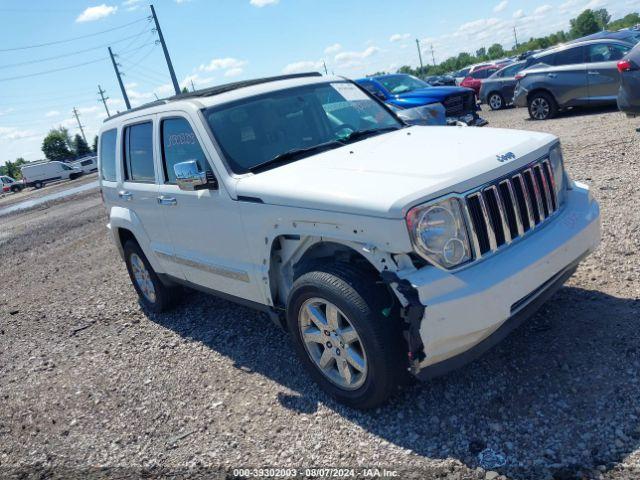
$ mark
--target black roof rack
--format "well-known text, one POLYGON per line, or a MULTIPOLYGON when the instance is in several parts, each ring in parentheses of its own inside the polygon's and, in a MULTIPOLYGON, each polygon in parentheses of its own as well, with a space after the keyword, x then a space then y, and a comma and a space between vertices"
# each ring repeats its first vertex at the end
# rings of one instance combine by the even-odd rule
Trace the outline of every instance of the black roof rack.
POLYGON ((323 76, 317 72, 300 73, 260 78, 230 83, 176 95, 163 99, 147 103, 135 108, 130 109, 113 115, 105 120, 105 122, 118 117, 134 112, 161 105, 174 101, 192 98, 206 97, 213 96, 242 88, 271 82, 298 78, 313 77, 318 77, 323 76))

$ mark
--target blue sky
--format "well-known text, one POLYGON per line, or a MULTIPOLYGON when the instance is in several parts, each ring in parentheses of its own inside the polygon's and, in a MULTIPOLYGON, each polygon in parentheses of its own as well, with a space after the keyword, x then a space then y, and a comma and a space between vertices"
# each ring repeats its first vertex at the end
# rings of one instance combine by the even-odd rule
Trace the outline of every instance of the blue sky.
MULTIPOLYGON (((585 8, 608 8, 614 18, 640 9, 640 0, 459 0, 452 2, 413 0, 378 1, 372 0, 156 0, 154 4, 181 84, 198 88, 252 77, 321 69, 324 60, 330 73, 355 77, 381 70, 392 70, 406 64, 417 65, 415 38, 421 39, 425 61, 431 60, 430 45, 434 47, 436 61, 497 42, 509 48, 513 45, 513 29, 515 25, 520 40, 568 28, 568 21, 585 8)), ((33 160, 42 158, 41 141, 49 128, 61 125, 68 127, 73 135, 79 131, 71 109, 77 106, 90 143, 106 114, 97 94, 98 83, 107 91, 109 108, 113 112, 125 108, 106 49, 109 43, 117 54, 132 103, 136 105, 173 93, 160 47, 153 43, 156 38, 146 18, 150 13, 147 0, 84 0, 48 1, 0 0, 0 164, 20 156, 33 160), (65 42, 33 48, 22 48, 58 41, 65 42), (35 75, 52 69, 64 69, 57 72, 35 75)))

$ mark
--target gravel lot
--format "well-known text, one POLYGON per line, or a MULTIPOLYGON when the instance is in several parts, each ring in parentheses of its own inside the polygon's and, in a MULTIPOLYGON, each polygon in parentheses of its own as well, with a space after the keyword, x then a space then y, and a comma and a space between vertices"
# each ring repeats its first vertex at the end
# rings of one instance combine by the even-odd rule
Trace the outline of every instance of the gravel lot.
POLYGON ((344 408, 320 393, 300 368, 284 334, 255 312, 196 292, 187 295, 182 306, 170 314, 154 315, 143 312, 105 228, 106 216, 96 190, 24 213, 0 218, 0 378, 0 478, 25 474, 67 478, 106 475, 122 478, 162 473, 162 468, 184 477, 198 473, 213 479, 217 467, 376 467, 397 470, 402 478, 574 478, 637 478, 640 474, 640 340, 637 334, 640 326, 640 135, 635 132, 636 123, 613 111, 580 112, 542 123, 527 121, 525 109, 483 113, 492 126, 547 131, 562 137, 568 171, 574 179, 590 183, 603 211, 603 243, 561 291, 535 317, 479 361, 445 377, 404 390, 389 405, 368 414, 344 408), (505 466, 481 468, 479 453, 489 448, 506 461, 505 466))

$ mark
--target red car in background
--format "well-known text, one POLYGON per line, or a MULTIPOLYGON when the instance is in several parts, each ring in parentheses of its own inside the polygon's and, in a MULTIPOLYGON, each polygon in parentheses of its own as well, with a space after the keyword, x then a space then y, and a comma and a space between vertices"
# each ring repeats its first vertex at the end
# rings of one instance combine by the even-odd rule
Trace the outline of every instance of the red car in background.
POLYGON ((491 65, 478 68, 472 72, 461 82, 460 86, 470 88, 474 90, 478 98, 481 86, 483 80, 491 76, 502 67, 498 65, 491 65))

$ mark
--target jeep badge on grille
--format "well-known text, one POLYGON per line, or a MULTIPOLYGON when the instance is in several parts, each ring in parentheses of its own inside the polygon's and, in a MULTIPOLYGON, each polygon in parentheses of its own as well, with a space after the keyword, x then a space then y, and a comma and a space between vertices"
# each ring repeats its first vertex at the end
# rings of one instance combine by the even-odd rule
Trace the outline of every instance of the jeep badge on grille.
POLYGON ((496 157, 498 161, 503 163, 511 160, 515 160, 516 159, 516 155, 512 152, 508 152, 502 155, 496 155, 496 157))

